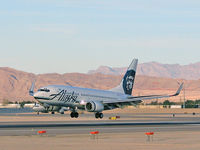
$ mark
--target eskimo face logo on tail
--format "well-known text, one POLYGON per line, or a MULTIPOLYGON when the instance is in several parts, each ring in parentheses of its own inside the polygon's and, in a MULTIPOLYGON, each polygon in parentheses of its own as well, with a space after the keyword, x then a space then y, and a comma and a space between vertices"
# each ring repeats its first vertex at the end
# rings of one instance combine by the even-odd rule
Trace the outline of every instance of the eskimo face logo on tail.
POLYGON ((135 76, 135 71, 134 70, 131 70, 127 71, 127 72, 124 77, 123 80, 123 87, 125 94, 127 94, 131 95, 134 82, 135 76))

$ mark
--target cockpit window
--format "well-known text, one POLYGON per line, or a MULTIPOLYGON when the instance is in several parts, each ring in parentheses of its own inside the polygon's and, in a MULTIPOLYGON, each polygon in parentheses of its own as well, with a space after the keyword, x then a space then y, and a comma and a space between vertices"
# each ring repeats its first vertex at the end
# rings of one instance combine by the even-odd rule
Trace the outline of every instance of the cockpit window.
POLYGON ((46 88, 42 88, 42 89, 37 90, 39 91, 50 92, 50 90, 46 88))

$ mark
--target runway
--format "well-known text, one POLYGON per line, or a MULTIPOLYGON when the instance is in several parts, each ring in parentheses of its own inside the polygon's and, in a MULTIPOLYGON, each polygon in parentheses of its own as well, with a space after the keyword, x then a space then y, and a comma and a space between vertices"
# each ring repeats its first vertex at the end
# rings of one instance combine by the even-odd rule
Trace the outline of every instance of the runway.
POLYGON ((50 136, 54 136, 62 134, 88 134, 92 131, 96 131, 97 130, 101 132, 99 133, 125 133, 144 132, 149 132, 147 131, 156 132, 164 132, 171 131, 169 132, 175 131, 173 132, 182 131, 199 131, 200 129, 200 122, 142 122, 144 123, 138 122, 119 122, 121 121, 115 122, 96 122, 90 123, 77 121, 77 123, 69 123, 71 122, 65 123, 61 122, 55 123, 50 122, 40 123, 17 123, 5 123, 0 125, 0 135, 3 136, 20 136, 29 135, 27 136, 37 135, 37 131, 42 130, 46 130, 48 135, 50 136))
POLYGON ((95 119, 93 114, 81 114, 80 118, 76 119, 70 118, 68 114, 63 115, 57 114, 54 115, 48 114, 37 115, 33 113, 21 113, 23 114, 15 113, 2 113, 0 116, 0 136, 20 136, 29 135, 27 136, 37 135, 37 131, 42 130, 46 130, 48 136, 66 135, 77 134, 88 134, 92 131, 98 130, 101 133, 121 133, 119 134, 128 133, 134 134, 136 132, 149 132, 147 131, 159 132, 196 131, 200 131, 200 114, 193 115, 191 114, 177 114, 174 118, 171 114, 165 113, 166 114, 160 113, 151 113, 125 114, 127 113, 121 114, 116 114, 121 116, 121 118, 116 120, 109 120, 108 118, 114 114, 105 114, 104 119, 95 119))
POLYGON ((126 122, 122 121, 114 122, 90 122, 89 120, 89 124, 87 121, 77 121, 76 123, 72 122, 67 122, 69 123, 63 122, 40 122, 34 123, 36 122, 20 123, 16 122, 6 123, 1 123, 0 125, 0 129, 7 128, 11 128, 9 129, 16 128, 50 128, 67 127, 94 127, 111 126, 152 126, 175 125, 200 125, 200 121, 198 122, 185 122, 177 121, 159 122, 126 122))

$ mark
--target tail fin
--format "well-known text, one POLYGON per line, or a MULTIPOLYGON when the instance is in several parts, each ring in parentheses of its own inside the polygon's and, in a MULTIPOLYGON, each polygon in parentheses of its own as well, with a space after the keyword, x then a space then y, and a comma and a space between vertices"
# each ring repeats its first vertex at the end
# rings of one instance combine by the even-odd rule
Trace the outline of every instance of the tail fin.
POLYGON ((119 86, 116 87, 110 90, 110 91, 122 93, 130 95, 132 94, 132 91, 134 83, 136 72, 138 61, 138 59, 133 59, 132 63, 130 65, 127 70, 127 71, 124 76, 119 86))

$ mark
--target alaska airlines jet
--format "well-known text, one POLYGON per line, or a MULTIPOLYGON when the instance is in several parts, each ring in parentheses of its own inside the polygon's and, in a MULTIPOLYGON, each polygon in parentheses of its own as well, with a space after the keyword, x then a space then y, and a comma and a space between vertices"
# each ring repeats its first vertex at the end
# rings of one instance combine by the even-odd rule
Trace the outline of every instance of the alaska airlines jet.
POLYGON ((144 100, 163 98, 167 98, 179 95, 179 94, 183 86, 183 82, 180 86, 176 93, 172 95, 159 95, 137 96, 131 96, 134 83, 136 72, 138 60, 134 58, 127 70, 120 84, 115 88, 108 90, 101 90, 85 88, 76 87, 60 85, 51 85, 40 88, 37 92, 34 93, 34 82, 29 90, 29 94, 35 98, 43 107, 47 112, 49 108, 56 110, 64 108, 69 108, 71 112, 70 116, 73 118, 78 118, 79 116, 78 109, 83 110, 90 112, 94 112, 96 118, 103 118, 103 114, 102 111, 115 109, 116 108, 120 108, 124 106, 131 105, 135 105, 142 102, 144 100))

